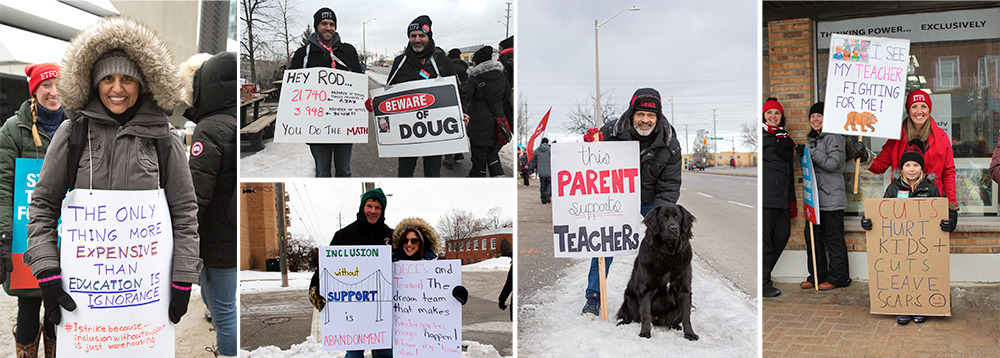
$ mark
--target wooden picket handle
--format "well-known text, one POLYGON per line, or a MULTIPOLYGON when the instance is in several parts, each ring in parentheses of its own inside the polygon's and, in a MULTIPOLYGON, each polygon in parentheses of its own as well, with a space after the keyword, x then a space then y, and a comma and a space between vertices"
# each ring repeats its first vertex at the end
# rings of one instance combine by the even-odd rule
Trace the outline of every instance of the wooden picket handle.
POLYGON ((607 305, 606 286, 606 282, 605 257, 598 257, 599 271, 600 294, 601 308, 601 317, 602 321, 607 321, 607 305))
MULTIPOLYGON (((858 157, 854 160, 856 160, 856 168, 855 172, 854 181, 853 193, 856 194, 858 193, 858 186, 860 170, 860 157, 858 157)), ((858 137, 858 142, 862 142, 862 137, 860 134, 858 137)))

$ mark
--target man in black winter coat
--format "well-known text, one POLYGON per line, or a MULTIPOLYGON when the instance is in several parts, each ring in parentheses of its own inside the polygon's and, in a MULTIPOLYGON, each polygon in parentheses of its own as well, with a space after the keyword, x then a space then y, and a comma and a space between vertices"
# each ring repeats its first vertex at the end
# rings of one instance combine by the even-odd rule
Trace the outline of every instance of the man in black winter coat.
POLYGON ((237 61, 235 52, 224 52, 211 57, 193 74, 190 102, 192 106, 183 115, 197 124, 192 139, 189 162, 198 204, 198 231, 200 238, 200 256, 204 263, 200 276, 202 297, 211 313, 216 329, 218 352, 224 356, 236 356, 238 352, 236 331, 237 327, 235 291, 237 282, 237 249, 236 210, 237 170, 236 114, 237 106, 236 97, 231 95, 237 90, 237 61))
MULTIPOLYGON (((314 14, 314 33, 308 38, 308 43, 297 50, 290 61, 288 69, 297 69, 317 67, 333 68, 358 73, 363 73, 356 50, 352 45, 341 42, 340 36, 337 32, 337 21, 335 13, 330 8, 322 8, 314 14)), ((315 164, 316 177, 331 177, 331 159, 336 169, 336 177, 351 177, 350 165, 352 149, 352 143, 328 144, 310 144, 310 150, 313 156, 315 164)))
MULTIPOLYGON (((682 161, 682 154, 675 130, 662 113, 662 103, 660 95, 654 88, 641 88, 635 92, 629 104, 629 108, 619 119, 607 123, 600 129, 599 140, 612 141, 639 141, 639 147, 641 182, 641 201, 640 214, 644 216, 655 206, 665 203, 676 203, 679 197, 681 183, 682 161)), ((593 258, 591 265, 586 293, 587 303, 582 310, 584 314, 597 315, 600 309, 599 267, 597 258, 593 258)), ((597 129, 591 129, 585 137, 586 141, 593 141, 597 129)), ((606 275, 613 258, 608 256, 605 260, 605 273, 606 275)))
MULTIPOLYGON (((426 15, 421 15, 412 21, 407 27, 408 44, 403 54, 395 58, 389 76, 388 85, 439 77, 451 76, 456 74, 451 59, 447 57, 443 50, 435 47, 431 25, 433 21, 426 15)), ((440 177, 442 162, 442 155, 423 156, 423 167, 424 177, 440 177)), ((417 157, 399 157, 398 177, 413 177, 416 165, 417 157)), ((463 121, 468 121, 468 116, 463 114, 463 121)))
MULTIPOLYGON (((390 245, 393 229, 386 225, 384 211, 388 199, 380 188, 374 188, 362 194, 361 203, 356 221, 336 232, 329 245, 334 246, 382 245, 390 245)), ((319 270, 317 269, 311 280, 309 292, 309 299, 316 309, 321 311, 325 305, 326 301, 319 289, 319 270)), ((391 357, 392 349, 377 349, 372 351, 372 357, 391 357)), ((349 351, 347 357, 355 356, 360 357, 363 352, 349 351)))

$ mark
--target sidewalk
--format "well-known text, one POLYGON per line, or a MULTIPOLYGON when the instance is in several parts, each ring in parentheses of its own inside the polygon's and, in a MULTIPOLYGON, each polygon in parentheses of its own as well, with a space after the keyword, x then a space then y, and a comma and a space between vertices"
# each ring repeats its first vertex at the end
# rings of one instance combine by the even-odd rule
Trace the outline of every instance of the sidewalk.
POLYGON ((856 281, 850 287, 819 291, 800 289, 797 283, 774 283, 782 292, 778 298, 763 298, 762 350, 764 357, 828 357, 841 356, 864 357, 957 356, 997 356, 1000 347, 1000 284, 966 287, 952 286, 952 317, 931 317, 923 324, 896 325, 894 316, 869 314, 869 283, 856 281))

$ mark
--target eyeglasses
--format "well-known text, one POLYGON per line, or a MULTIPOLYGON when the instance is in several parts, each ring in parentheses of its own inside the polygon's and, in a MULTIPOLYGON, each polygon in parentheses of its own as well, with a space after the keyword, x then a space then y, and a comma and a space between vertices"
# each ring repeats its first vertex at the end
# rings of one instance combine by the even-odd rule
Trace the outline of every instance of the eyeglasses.
POLYGON ((406 241, 407 242, 411 244, 418 244, 422 241, 418 238, 408 238, 410 239, 405 239, 406 241))

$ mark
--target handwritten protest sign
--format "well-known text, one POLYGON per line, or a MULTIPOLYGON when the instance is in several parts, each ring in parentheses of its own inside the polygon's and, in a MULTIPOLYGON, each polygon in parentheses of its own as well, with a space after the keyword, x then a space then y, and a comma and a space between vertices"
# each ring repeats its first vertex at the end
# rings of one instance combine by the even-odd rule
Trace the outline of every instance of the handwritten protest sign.
POLYGON ((381 246, 320 246, 319 253, 320 290, 327 302, 321 314, 323 340, 323 350, 354 350, 391 348, 392 342, 392 308, 391 255, 389 245, 381 246))
POLYGON ((831 40, 825 102, 825 122, 824 131, 848 135, 860 135, 884 138, 898 139, 902 121, 903 105, 905 98, 907 68, 909 59, 909 40, 833 34, 831 40))
POLYGON ((393 323, 393 356, 406 356, 461 357, 462 305, 452 295, 453 288, 461 284, 461 260, 438 260, 436 261, 398 261, 393 263, 393 281, 394 285, 393 304, 394 312, 393 323))
POLYGON ((173 249, 172 226, 165 196, 161 190, 128 191, 72 190, 63 201, 60 251, 63 289, 76 301, 77 308, 72 312, 63 310, 61 323, 57 328, 58 356, 129 357, 174 357, 174 327, 168 317, 173 249))
POLYGON ((23 263, 23 255, 27 248, 26 240, 27 236, 28 211, 34 186, 37 182, 43 159, 25 158, 15 158, 15 168, 13 200, 13 205, 12 250, 12 262, 14 266, 13 270, 10 274, 10 289, 26 289, 39 288, 37 281, 31 273, 30 268, 23 263))
POLYGON ((552 204, 553 238, 555 257, 600 257, 635 254, 639 248, 641 216, 640 211, 640 183, 638 141, 622 142, 562 143, 551 145, 551 171, 553 175, 552 204))
POLYGON ((803 154, 800 159, 802 170, 803 194, 803 209, 806 219, 816 225, 820 225, 820 218, 817 214, 817 208, 819 204, 818 192, 814 174, 813 167, 808 146, 804 148, 803 154))
POLYGON ((947 198, 913 198, 909 199, 865 199, 865 216, 873 221, 873 229, 867 232, 868 265, 871 314, 938 316, 950 316, 950 304, 949 233, 942 231, 939 224, 942 219, 948 219, 947 198))
POLYGON ((380 157, 411 157, 466 152, 470 150, 463 120, 455 76, 449 76, 423 80, 406 82, 394 85, 388 89, 378 88, 371 90, 377 131, 378 152, 380 157))
POLYGON ((362 74, 328 68, 309 68, 294 70, 285 70, 277 114, 277 126, 275 132, 275 142, 318 143, 366 143, 368 139, 368 113, 364 105, 367 98, 368 77, 362 74))

